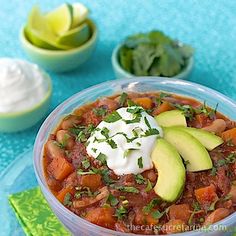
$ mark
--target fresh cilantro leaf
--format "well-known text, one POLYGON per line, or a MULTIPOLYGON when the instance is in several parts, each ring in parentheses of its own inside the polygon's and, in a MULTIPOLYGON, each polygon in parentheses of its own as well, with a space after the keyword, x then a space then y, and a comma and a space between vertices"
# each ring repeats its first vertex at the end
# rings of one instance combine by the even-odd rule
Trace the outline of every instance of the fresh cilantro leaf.
POLYGON ((82 163, 83 168, 88 169, 90 167, 90 163, 89 159, 85 158, 87 159, 82 160, 81 164, 82 163))
POLYGON ((135 175, 135 179, 136 183, 141 184, 145 184, 146 182, 145 178, 140 174, 136 174, 138 175, 135 175))
POLYGON ((157 105, 159 106, 163 103, 163 99, 166 97, 170 97, 172 95, 162 92, 161 92, 159 96, 159 97, 156 98, 157 105))
POLYGON ((147 181, 147 185, 145 189, 146 192, 148 192, 152 189, 152 185, 149 179, 147 181))
POLYGON ((149 129, 153 129, 152 128, 146 116, 144 118, 145 123, 149 129))
POLYGON ((188 105, 173 104, 177 109, 183 112, 184 116, 190 120, 190 121, 193 120, 195 112, 194 108, 192 106, 188 105))
POLYGON ((139 123, 141 119, 141 114, 136 114, 134 119, 130 120, 124 120, 126 124, 139 123))
POLYGON ((208 211, 214 211, 215 209, 215 207, 216 203, 220 200, 218 199, 217 199, 213 202, 212 202, 208 209, 208 211))
POLYGON ((115 216, 120 220, 124 218, 127 214, 128 213, 127 209, 123 206, 120 206, 120 207, 116 209, 115 216))
POLYGON ((119 201, 116 197, 111 194, 109 194, 108 198, 108 202, 109 202, 111 206, 116 206, 119 202, 119 201))
POLYGON ((217 172, 217 169, 214 165, 211 170, 210 176, 211 175, 212 176, 216 176, 217 172))
POLYGON ((109 139, 105 141, 110 145, 112 149, 116 149, 117 147, 117 145, 113 139, 109 139))
POLYGON ((100 116, 101 117, 106 115, 107 113, 107 109, 104 107, 97 107, 99 108, 94 108, 93 111, 96 116, 100 116))
POLYGON ((100 161, 103 165, 106 165, 107 163, 106 159, 107 161, 107 156, 105 154, 101 153, 97 156, 97 158, 96 159, 100 161))
POLYGON ((130 99, 128 99, 127 102, 128 107, 135 106, 137 105, 130 99))
POLYGON ((145 136, 144 134, 145 137, 154 135, 158 135, 159 133, 159 132, 156 128, 152 128, 150 129, 149 129, 145 131, 145 136))
POLYGON ((78 169, 77 171, 77 175, 83 175, 96 174, 93 170, 85 171, 81 169, 78 169))
POLYGON ((122 108, 124 106, 128 96, 128 94, 124 92, 120 95, 119 104, 122 108))
POLYGON ((201 207, 199 203, 195 201, 192 203, 192 206, 194 210, 194 211, 198 211, 201 210, 201 207))
POLYGON ((161 203, 160 199, 156 198, 152 199, 148 204, 148 206, 147 204, 144 208, 143 206, 143 211, 145 214, 149 214, 152 209, 161 203))
POLYGON ((144 158, 140 157, 138 159, 138 165, 141 170, 143 167, 143 159, 144 158))
POLYGON ((101 131, 101 133, 104 137, 108 139, 109 137, 109 129, 105 127, 103 127, 101 131))
POLYGON ((72 196, 68 191, 65 195, 63 203, 65 206, 70 207, 72 205, 72 201, 71 200, 72 196))
POLYGON ((123 192, 135 193, 139 193, 139 190, 137 188, 130 186, 117 186, 116 189, 123 192))
POLYGON ((122 118, 117 111, 115 111, 113 112, 107 116, 104 120, 104 121, 108 123, 112 123, 117 121, 121 119, 122 119, 122 118))
POLYGON ((142 107, 138 106, 132 106, 134 107, 129 107, 127 108, 127 112, 131 113, 132 114, 141 114, 144 110, 142 107))
POLYGON ((161 212, 158 210, 157 210, 152 213, 152 217, 157 220, 158 219, 160 219, 165 213, 166 215, 166 211, 161 212))

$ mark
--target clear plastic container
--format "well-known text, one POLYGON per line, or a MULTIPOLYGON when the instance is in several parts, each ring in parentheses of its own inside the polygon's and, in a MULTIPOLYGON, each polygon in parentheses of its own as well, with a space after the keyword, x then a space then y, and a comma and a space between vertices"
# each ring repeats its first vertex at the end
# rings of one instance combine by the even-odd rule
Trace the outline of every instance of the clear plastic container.
MULTIPOLYGON (((50 191, 44 177, 42 160, 43 156, 43 147, 49 135, 60 121, 62 117, 72 112, 76 108, 81 106, 86 103, 94 101, 100 97, 112 95, 122 91, 137 92, 164 91, 191 97, 203 102, 206 101, 208 106, 215 107, 218 102, 218 111, 224 114, 234 120, 236 120, 236 103, 232 100, 221 94, 209 88, 190 82, 166 78, 142 77, 138 78, 111 81, 100 84, 84 90, 76 94, 57 107, 48 117, 42 126, 37 136, 34 148, 34 166, 37 179, 44 195, 52 209, 60 220, 74 235, 82 236, 95 236, 99 235, 104 236, 127 236, 127 233, 116 232, 93 224, 77 216, 62 205, 54 196, 50 191)), ((210 230, 214 230, 206 235, 232 235, 232 233, 219 231, 214 231, 221 225, 223 229, 232 230, 233 227, 236 226, 236 213, 235 213, 211 226, 210 230)), ((191 236, 205 235, 207 232, 199 231, 192 231, 174 235, 191 236)))

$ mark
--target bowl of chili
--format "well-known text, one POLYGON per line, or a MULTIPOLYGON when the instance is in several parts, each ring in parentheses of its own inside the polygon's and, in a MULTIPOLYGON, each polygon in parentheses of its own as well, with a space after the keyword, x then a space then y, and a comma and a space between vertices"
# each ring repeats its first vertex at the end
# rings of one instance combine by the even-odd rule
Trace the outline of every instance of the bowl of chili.
MULTIPOLYGON (((229 98, 209 88, 193 83, 175 79, 142 77, 125 80, 107 82, 94 86, 76 94, 57 107, 49 116, 42 126, 37 136, 34 148, 34 165, 36 176, 42 191, 53 211, 65 226, 75 235, 115 235, 124 236, 130 233, 146 235, 181 233, 181 235, 202 235, 204 230, 208 230, 210 235, 219 235, 219 230, 222 235, 235 227, 236 217, 234 205, 236 192, 235 185, 236 178, 235 173, 236 129, 235 116, 236 103, 229 98), (157 196, 156 185, 161 174, 155 166, 139 173, 119 175, 117 169, 112 170, 108 167, 114 163, 100 154, 95 158, 88 154, 89 139, 98 131, 102 122, 117 121, 117 112, 124 108, 133 114, 137 114, 137 110, 146 116, 145 123, 150 115, 154 117, 169 111, 178 110, 185 117, 186 127, 181 128, 201 130, 217 137, 222 141, 213 147, 205 146, 204 152, 208 155, 211 165, 205 168, 195 170, 188 167, 189 163, 184 159, 185 155, 177 148, 183 158, 183 162, 185 179, 175 198, 167 200, 160 199, 161 191, 157 196)), ((157 135, 156 130, 152 128, 145 132, 145 136, 157 135)), ((145 166, 145 161, 138 158, 138 164, 141 169, 145 166)), ((105 139, 105 142, 114 148, 114 141, 105 139)), ((164 139, 168 139, 167 134, 169 130, 164 127, 164 139)), ((164 177, 167 179, 172 176, 171 164, 169 175, 164 177)), ((107 129, 102 129, 105 137, 108 133, 107 129)), ((131 154, 125 151, 124 158, 131 154)), ((128 170, 125 165, 120 171, 128 170)), ((160 122, 164 121, 159 118, 154 118, 160 122)), ((97 149, 104 147, 97 145, 97 149)), ((126 124, 134 123, 138 120, 126 124)), ((178 120, 175 116, 174 120, 178 120)))

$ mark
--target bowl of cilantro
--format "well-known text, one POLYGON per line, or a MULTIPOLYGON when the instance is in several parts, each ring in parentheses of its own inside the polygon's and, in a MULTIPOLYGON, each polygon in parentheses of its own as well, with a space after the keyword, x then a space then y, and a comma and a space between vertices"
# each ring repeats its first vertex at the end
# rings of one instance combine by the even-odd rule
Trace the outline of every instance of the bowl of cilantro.
POLYGON ((112 56, 112 63, 113 69, 117 79, 126 78, 130 78, 134 76, 146 76, 169 77, 177 79, 187 79, 190 74, 192 70, 194 61, 193 59, 194 49, 190 46, 182 43, 178 41, 174 40, 167 36, 163 33, 159 31, 152 31, 148 33, 141 33, 130 36, 125 39, 123 43, 119 44, 113 51, 112 56))

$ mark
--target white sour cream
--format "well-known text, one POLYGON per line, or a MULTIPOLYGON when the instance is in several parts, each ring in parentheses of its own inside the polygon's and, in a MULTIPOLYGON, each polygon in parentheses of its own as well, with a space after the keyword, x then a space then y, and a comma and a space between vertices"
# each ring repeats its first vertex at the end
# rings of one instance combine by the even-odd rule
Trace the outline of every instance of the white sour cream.
POLYGON ((23 60, 7 58, 1 58, 0 61, 0 113, 4 113, 22 111, 29 109, 33 107, 39 103, 45 96, 49 89, 49 85, 46 79, 45 75, 41 69, 36 65, 23 60))
POLYGON ((152 168, 153 166, 151 158, 151 153, 157 137, 159 136, 163 136, 162 130, 153 117, 148 114, 143 110, 139 113, 140 118, 138 122, 127 124, 126 120, 133 120, 137 116, 129 111, 138 107, 121 108, 116 111, 122 119, 110 123, 103 121, 99 124, 88 140, 87 153, 96 159, 100 153, 105 155, 108 167, 114 171, 116 175, 131 174, 137 174, 152 168), (156 134, 150 135, 150 131, 152 129, 151 133, 158 133, 156 134), (106 140, 112 140, 110 142, 106 140), (104 132, 105 134, 107 137, 104 136, 104 132))

